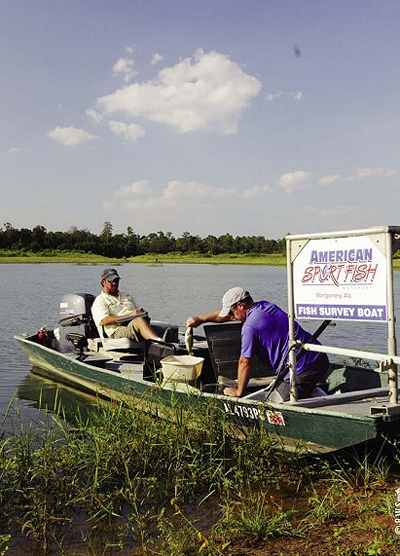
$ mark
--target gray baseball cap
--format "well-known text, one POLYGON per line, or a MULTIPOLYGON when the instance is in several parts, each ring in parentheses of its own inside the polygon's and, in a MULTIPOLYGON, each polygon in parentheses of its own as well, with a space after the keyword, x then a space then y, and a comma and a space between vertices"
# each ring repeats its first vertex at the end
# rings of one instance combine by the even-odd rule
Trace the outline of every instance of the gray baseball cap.
POLYGON ((101 277, 101 281, 106 280, 110 282, 112 282, 116 279, 120 279, 120 277, 118 273, 115 269, 111 268, 110 268, 103 270, 101 277))
POLYGON ((222 299, 222 304, 223 306, 219 314, 220 317, 224 317, 228 315, 230 311, 232 305, 234 305, 240 301, 244 300, 246 298, 251 297, 248 291, 241 287, 233 287, 227 291, 224 295, 222 299))

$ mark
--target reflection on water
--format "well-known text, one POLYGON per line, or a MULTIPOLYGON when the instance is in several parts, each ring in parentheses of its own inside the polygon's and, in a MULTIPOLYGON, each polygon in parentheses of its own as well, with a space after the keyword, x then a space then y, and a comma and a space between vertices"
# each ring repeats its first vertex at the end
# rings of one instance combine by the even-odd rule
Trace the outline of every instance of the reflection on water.
MULTIPOLYGON (((41 388, 36 380, 42 380, 29 374, 30 364, 13 338, 13 334, 32 333, 38 331, 42 326, 55 327, 58 321, 58 309, 60 298, 67 293, 86 292, 96 294, 100 292, 100 276, 104 265, 46 264, 1 264, 0 268, 2 283, 7 285, 7 290, 2 298, 2 318, 0 322, 0 352, 1 368, 0 395, 0 426, 4 429, 9 428, 9 418, 18 410, 19 418, 27 422, 38 418, 38 392, 42 391, 42 400, 49 395, 48 408, 51 409, 51 382, 41 388), (14 393, 16 397, 9 412, 8 407, 14 393), (5 423, 2 418, 8 411, 8 417, 5 423)), ((161 267, 144 264, 124 264, 119 266, 119 272, 122 277, 121 289, 134 295, 139 305, 143 306, 153 318, 178 324, 184 328, 188 316, 209 312, 220 308, 222 294, 232 286, 240 285, 248 289, 256 300, 267 299, 287 309, 286 268, 257 266, 165 264, 161 267)), ((384 324, 340 323, 335 327, 328 327, 322 338, 323 344, 379 351, 387 351, 386 338, 387 329, 384 324)), ((61 386, 58 395, 69 394, 67 408, 82 407, 89 401, 61 386)), ((400 306, 400 273, 395 273, 396 306, 400 306)), ((306 321, 302 323, 307 330, 314 331, 321 322, 306 321)))
POLYGON ((77 414, 79 414, 79 418, 85 421, 88 414, 97 404, 97 399, 93 396, 82 393, 60 383, 56 383, 38 375, 34 367, 25 377, 19 385, 16 394, 19 399, 28 401, 28 407, 43 411, 47 411, 58 414, 66 420, 72 422, 76 421, 77 414))

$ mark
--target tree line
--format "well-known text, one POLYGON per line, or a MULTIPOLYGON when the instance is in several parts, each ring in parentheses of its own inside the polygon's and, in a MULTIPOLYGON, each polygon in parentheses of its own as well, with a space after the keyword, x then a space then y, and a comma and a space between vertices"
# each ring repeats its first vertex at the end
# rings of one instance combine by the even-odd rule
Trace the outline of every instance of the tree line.
POLYGON ((146 235, 139 235, 129 226, 124 234, 113 234, 113 225, 109 222, 105 222, 102 231, 99 235, 93 234, 87 229, 79 229, 73 226, 67 231, 47 231, 45 227, 38 225, 31 229, 23 228, 17 229, 7 222, 0 229, 0 250, 41 253, 55 251, 71 251, 98 254, 103 256, 120 258, 135 256, 148 253, 162 254, 169 253, 198 253, 215 255, 221 253, 257 253, 264 254, 285 252, 285 239, 268 239, 262 236, 233 236, 228 233, 219 236, 209 235, 205 238, 185 232, 180 237, 176 238, 169 232, 160 231, 146 235))

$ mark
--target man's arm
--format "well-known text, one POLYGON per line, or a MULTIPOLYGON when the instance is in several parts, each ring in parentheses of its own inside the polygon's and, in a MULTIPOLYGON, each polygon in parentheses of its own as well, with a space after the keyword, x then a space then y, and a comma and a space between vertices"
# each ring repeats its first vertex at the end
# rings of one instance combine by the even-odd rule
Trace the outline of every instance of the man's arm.
POLYGON ((103 318, 100 322, 100 326, 105 326, 117 324, 117 326, 120 322, 125 320, 129 318, 129 317, 133 317, 143 312, 143 308, 138 308, 134 310, 120 315, 109 315, 103 318))
POLYGON ((198 316, 192 316, 187 319, 187 327, 197 327, 206 322, 214 322, 219 323, 226 322, 232 320, 232 318, 229 314, 225 317, 219 317, 219 310, 210 313, 198 316))
POLYGON ((238 377, 237 381, 238 383, 237 388, 224 388, 224 394, 228 396, 237 397, 242 396, 245 389, 248 383, 250 378, 251 364, 251 360, 252 359, 240 356, 238 363, 238 377))

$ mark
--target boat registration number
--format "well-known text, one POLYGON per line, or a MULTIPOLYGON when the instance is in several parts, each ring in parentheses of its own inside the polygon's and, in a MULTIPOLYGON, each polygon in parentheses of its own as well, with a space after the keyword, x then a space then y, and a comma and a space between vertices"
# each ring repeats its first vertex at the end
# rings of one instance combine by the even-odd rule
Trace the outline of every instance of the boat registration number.
POLYGON ((259 420, 263 421, 266 419, 268 423, 274 425, 285 426, 284 418, 281 412, 268 410, 261 412, 258 408, 245 405, 237 404, 230 404, 225 401, 224 406, 225 412, 230 415, 235 415, 244 418, 255 420, 259 420))

